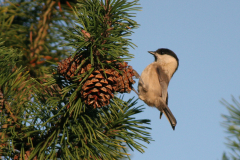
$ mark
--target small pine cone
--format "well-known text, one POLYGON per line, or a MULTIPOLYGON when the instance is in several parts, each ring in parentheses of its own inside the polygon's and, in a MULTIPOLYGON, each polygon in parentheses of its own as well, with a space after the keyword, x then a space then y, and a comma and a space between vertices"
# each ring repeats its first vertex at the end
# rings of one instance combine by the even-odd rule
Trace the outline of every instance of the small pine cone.
POLYGON ((117 72, 114 73, 117 75, 116 78, 117 83, 114 85, 114 89, 116 92, 125 93, 125 92, 129 93, 132 89, 132 84, 136 83, 135 82, 132 77, 134 76, 134 71, 131 66, 128 65, 127 62, 122 62, 124 63, 119 63, 117 64, 117 68, 122 71, 122 74, 120 74, 117 72))
POLYGON ((0 88, 0 111, 1 113, 4 108, 4 96, 2 91, 1 90, 0 88))
POLYGON ((80 92, 82 98, 87 105, 92 105, 94 108, 99 107, 105 106, 109 104, 110 103, 110 99, 114 97, 114 93, 113 84, 115 83, 113 75, 113 69, 105 69, 103 72, 103 69, 99 69, 101 70, 96 70, 92 72, 92 73, 87 79, 85 83, 83 84, 82 89, 80 92), (104 75, 104 71, 105 71, 107 78, 104 75))
MULTIPOLYGON (((86 57, 82 54, 81 55, 77 55, 73 58, 69 57, 65 59, 58 63, 58 69, 57 67, 58 73, 59 73, 63 76, 68 80, 72 80, 72 77, 83 74, 84 73, 90 69, 91 69, 91 64, 84 62, 84 61, 86 57), (82 65, 78 73, 75 73, 79 65, 82 65)), ((81 78, 79 81, 80 81, 83 79, 81 78)))

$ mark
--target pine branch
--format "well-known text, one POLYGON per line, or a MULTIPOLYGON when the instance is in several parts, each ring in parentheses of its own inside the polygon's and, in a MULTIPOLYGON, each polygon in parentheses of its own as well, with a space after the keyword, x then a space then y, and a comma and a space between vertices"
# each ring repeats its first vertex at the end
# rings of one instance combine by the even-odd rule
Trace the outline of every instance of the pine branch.
POLYGON ((131 11, 139 10, 136 0, 129 2, 125 0, 111 0, 101 1, 97 0, 71 1, 46 1, 39 0, 32 2, 16 1, 1 8, 1 30, 0 37, 4 38, 6 47, 0 48, 1 66, 5 66, 5 70, 0 70, 0 104, 2 110, 0 120, 1 126, 0 130, 1 138, 1 154, 4 158, 15 159, 118 159, 129 156, 126 147, 143 153, 145 146, 139 142, 150 143, 151 139, 147 125, 151 122, 147 120, 138 120, 133 117, 144 110, 140 106, 136 106, 137 100, 130 99, 127 103, 117 96, 117 92, 123 93, 130 92, 133 82, 133 68, 124 61, 133 57, 128 51, 128 47, 134 46, 128 37, 133 33, 132 29, 137 28, 139 24, 130 18, 134 16, 131 11), (55 61, 66 57, 70 51, 74 51, 71 56, 58 63, 58 68, 55 72, 56 65, 55 61), (58 47, 61 43, 66 43, 66 47, 58 47))
POLYGON ((43 10, 40 16, 40 21, 38 23, 37 29, 33 35, 32 37, 32 30, 30 33, 30 48, 31 52, 30 55, 32 58, 36 57, 35 54, 39 54, 39 52, 43 49, 42 46, 43 45, 46 38, 49 26, 50 21, 51 23, 51 18, 52 10, 54 9, 54 5, 57 3, 54 1, 48 0, 43 8, 43 10), (34 39, 32 38, 35 37, 34 39))
POLYGON ((26 80, 29 74, 24 72, 24 68, 15 69, 15 66, 19 59, 21 54, 17 53, 17 51, 12 49, 8 49, 5 47, 0 47, 0 53, 1 53, 0 57, 4 57, 0 64, 0 68, 5 68, 0 71, 0 85, 2 96, 2 100, 3 102, 1 106, 1 127, 0 131, 1 137, 1 156, 6 154, 11 142, 9 140, 20 133, 22 129, 21 118, 24 108, 25 103, 29 100, 29 90, 26 86, 31 84, 26 80), (8 65, 4 65, 5 62, 8 65), (12 61, 12 63, 8 62, 12 61))
POLYGON ((60 40, 64 37, 60 31, 59 33, 59 28, 61 28, 65 25, 62 23, 69 24, 74 18, 73 14, 66 12, 72 12, 70 8, 65 4, 60 3, 61 7, 61 12, 59 9, 59 0, 54 1, 48 0, 46 3, 39 0, 32 2, 25 2, 16 0, 5 4, 1 9, 0 7, 1 18, 0 31, 0 38, 3 38, 5 41, 5 45, 11 47, 20 49, 24 55, 22 65, 26 66, 32 76, 37 77, 44 75, 44 69, 49 69, 50 64, 51 65, 60 59, 59 55, 64 56, 71 50, 66 47, 60 49, 59 45, 64 42, 60 40))

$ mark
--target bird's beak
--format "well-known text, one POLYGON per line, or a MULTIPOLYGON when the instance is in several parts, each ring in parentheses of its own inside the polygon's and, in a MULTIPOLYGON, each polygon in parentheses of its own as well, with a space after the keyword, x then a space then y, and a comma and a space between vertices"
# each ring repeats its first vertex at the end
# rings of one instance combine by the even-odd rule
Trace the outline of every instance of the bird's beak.
POLYGON ((155 55, 155 52, 153 51, 148 51, 150 54, 155 55))

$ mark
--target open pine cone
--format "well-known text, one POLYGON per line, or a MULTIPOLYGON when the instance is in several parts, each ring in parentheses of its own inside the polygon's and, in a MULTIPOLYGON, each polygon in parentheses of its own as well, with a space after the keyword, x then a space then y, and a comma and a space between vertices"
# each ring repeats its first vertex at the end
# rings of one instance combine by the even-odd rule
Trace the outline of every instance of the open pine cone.
MULTIPOLYGON (((80 92, 81 97, 85 103, 85 104, 93 106, 95 108, 104 106, 110 104, 110 99, 114 97, 114 92, 118 92, 122 93, 126 92, 130 93, 132 86, 135 82, 132 77, 134 76, 134 71, 131 66, 130 66, 125 62, 121 63, 117 62, 114 67, 122 73, 120 73, 114 69, 110 68, 101 69, 95 69, 83 83, 82 88, 80 92)), ((92 66, 89 61, 85 61, 85 57, 81 55, 77 55, 73 58, 69 57, 58 63, 58 72, 68 80, 73 80, 73 76, 79 76, 90 70, 92 66), (81 67, 77 73, 75 73, 77 69, 81 64, 81 67)), ((78 80, 82 82, 83 77, 78 80)), ((114 61, 107 61, 108 64, 114 61)))

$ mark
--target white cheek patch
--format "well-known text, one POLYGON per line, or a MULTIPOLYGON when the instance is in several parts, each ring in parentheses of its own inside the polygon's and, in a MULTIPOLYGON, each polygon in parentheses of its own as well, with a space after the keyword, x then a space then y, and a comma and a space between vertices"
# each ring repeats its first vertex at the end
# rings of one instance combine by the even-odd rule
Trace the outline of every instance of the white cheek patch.
POLYGON ((176 63, 177 65, 177 60, 173 57, 169 55, 165 55, 167 54, 163 55, 158 55, 158 57, 162 62, 166 64, 171 63, 176 63))
POLYGON ((157 55, 158 59, 158 62, 160 62, 162 66, 166 73, 167 75, 168 73, 169 77, 171 77, 175 71, 178 65, 178 64, 177 60, 173 57, 169 55, 165 55, 167 54, 163 55, 157 55))

